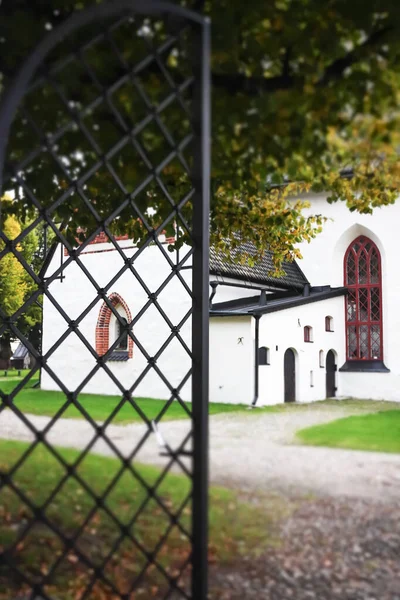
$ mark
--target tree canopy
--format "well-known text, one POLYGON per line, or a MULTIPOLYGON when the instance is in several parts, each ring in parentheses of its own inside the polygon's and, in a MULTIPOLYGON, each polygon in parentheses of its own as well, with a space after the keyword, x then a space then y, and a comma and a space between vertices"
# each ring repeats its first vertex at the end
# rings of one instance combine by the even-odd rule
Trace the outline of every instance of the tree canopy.
MULTIPOLYGON (((304 217, 304 192, 326 190, 330 201, 345 201, 350 209, 368 213, 375 207, 394 202, 398 192, 400 173, 398 156, 399 125, 400 3, 396 0, 272 0, 268 2, 231 0, 191 1, 180 3, 209 14, 212 21, 212 201, 211 232, 213 243, 228 251, 229 244, 237 244, 241 236, 252 241, 261 253, 266 247, 273 251, 277 262, 298 256, 297 244, 314 236, 324 223, 320 215, 304 217)), ((127 22, 107 35, 92 51, 85 52, 85 61, 96 74, 96 82, 79 61, 40 94, 26 99, 27 116, 22 117, 10 140, 11 156, 17 163, 38 139, 35 123, 50 134, 95 97, 148 52, 148 46, 161 44, 167 33, 159 22, 144 20, 132 36, 132 24, 127 22), (59 92, 70 101, 68 116, 59 92)), ((49 206, 61 192, 110 147, 146 113, 146 107, 132 82, 117 88, 110 100, 123 120, 118 122, 107 99, 85 116, 84 123, 91 137, 79 140, 72 130, 57 142, 58 163, 49 152, 37 160, 25 178, 44 206, 49 206)), ((159 124, 152 123, 136 137, 145 156, 132 146, 119 154, 106 168, 102 168, 55 210, 60 221, 72 212, 78 213, 80 232, 93 230, 93 216, 81 196, 91 200, 100 219, 109 214, 122 199, 110 171, 110 165, 123 182, 126 193, 148 174, 147 158, 154 165, 163 156, 159 124)), ((73 12, 94 2, 65 0, 16 0, 0 5, 1 44, 7 52, 0 51, 0 71, 4 87, 39 39, 73 12)), ((168 69, 175 86, 185 79, 190 56, 190 35, 186 33, 166 53, 158 55, 163 67, 168 69)), ((150 185, 134 200, 152 227, 161 223, 172 206, 150 185)), ((160 102, 171 89, 161 69, 152 69, 138 81, 151 103, 160 102)), ((176 160, 165 167, 160 176, 174 201, 184 194, 188 184, 182 163, 176 160)), ((140 241, 143 231, 143 220, 129 205, 110 228, 118 233, 127 233, 140 241)), ((165 122, 174 139, 189 129, 188 120, 175 102, 168 110, 165 122)), ((70 49, 86 36, 82 32, 68 41, 70 49)), ((190 93, 181 92, 184 101, 190 102, 190 93)), ((173 225, 170 221, 166 232, 173 234, 173 225)), ((58 50, 58 58, 66 48, 65 44, 58 50)), ((16 210, 26 210, 23 201, 16 210)))
MULTIPOLYGON (((17 257, 11 253, 7 253, 0 259, 0 305, 3 312, 8 316, 14 315, 23 305, 36 289, 35 283, 17 257)), ((41 313, 41 305, 40 301, 29 306, 15 321, 16 327, 37 347, 40 341, 41 313)), ((24 238, 22 244, 16 243, 15 248, 18 253, 27 264, 35 270, 40 261, 38 256, 39 246, 38 231, 32 230, 24 238)), ((10 215, 3 220, 2 230, 9 240, 16 240, 21 233, 25 225, 18 221, 15 215, 10 215)), ((7 329, 0 337, 0 358, 7 361, 11 355, 10 341, 17 338, 12 331, 7 329)), ((1 209, 12 202, 10 198, 2 198, 0 202, 1 209)), ((4 241, 0 239, 0 253, 4 248, 4 241)))

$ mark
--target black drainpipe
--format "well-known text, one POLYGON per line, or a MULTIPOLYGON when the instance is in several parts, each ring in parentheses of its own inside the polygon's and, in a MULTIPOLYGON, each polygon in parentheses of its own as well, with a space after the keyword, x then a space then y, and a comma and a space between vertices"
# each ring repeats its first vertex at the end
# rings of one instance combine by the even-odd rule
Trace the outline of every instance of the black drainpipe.
POLYGON ((253 315, 255 319, 255 345, 254 368, 254 397, 251 406, 254 407, 258 401, 259 391, 259 327, 260 315, 253 315))
POLYGON ((212 282, 211 280, 210 285, 212 289, 212 292, 209 299, 209 308, 211 311, 212 307, 212 303, 215 296, 216 295, 217 287, 219 284, 219 282, 213 281, 212 282))

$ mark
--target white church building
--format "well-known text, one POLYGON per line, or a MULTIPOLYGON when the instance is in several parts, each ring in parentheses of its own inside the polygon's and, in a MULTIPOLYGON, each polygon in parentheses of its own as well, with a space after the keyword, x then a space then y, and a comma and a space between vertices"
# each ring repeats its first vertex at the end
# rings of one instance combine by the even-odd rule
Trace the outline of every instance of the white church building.
MULTIPOLYGON (((349 211, 344 202, 329 204, 323 194, 310 196, 310 211, 328 217, 322 233, 310 243, 301 245, 303 260, 285 265, 286 276, 280 279, 271 278, 271 256, 267 253, 255 267, 224 261, 212 248, 210 260, 210 402, 268 405, 286 402, 309 402, 330 397, 350 397, 400 401, 400 271, 396 244, 400 219, 400 203, 376 209, 372 215, 362 215, 349 211)), ((185 400, 190 400, 190 350, 191 266, 190 247, 168 252, 168 239, 140 250, 128 239, 118 239, 118 250, 103 236, 99 236, 79 254, 79 263, 72 262, 65 269, 62 277, 53 281, 49 287, 50 296, 44 299, 43 352, 52 352, 47 362, 50 372, 42 370, 41 383, 42 389, 60 389, 60 382, 70 390, 101 394, 119 394, 116 379, 136 397, 168 399, 176 393, 185 400), (96 285, 105 289, 109 300, 121 316, 119 321, 104 301, 99 300, 96 285), (101 368, 84 340, 101 356, 113 347, 107 356, 106 369, 101 368), (122 334, 121 323, 132 324, 133 338, 122 334), (79 328, 68 333, 68 319, 78 320, 79 328), (125 269, 126 259, 134 258, 134 269, 125 269), (62 335, 63 343, 52 353, 53 346, 62 335), (175 265, 184 266, 177 277, 175 265)), ((55 255, 49 273, 59 267, 59 256, 55 255)))

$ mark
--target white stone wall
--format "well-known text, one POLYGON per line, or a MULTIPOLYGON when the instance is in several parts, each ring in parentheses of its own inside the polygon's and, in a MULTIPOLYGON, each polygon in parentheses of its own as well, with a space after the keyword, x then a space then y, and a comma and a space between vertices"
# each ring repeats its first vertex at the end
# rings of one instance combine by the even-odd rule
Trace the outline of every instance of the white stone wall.
MULTIPOLYGON (((321 213, 329 218, 323 233, 309 244, 302 245, 303 260, 299 264, 312 285, 343 286, 343 258, 348 245, 360 234, 366 235, 376 243, 381 253, 383 278, 383 317, 384 361, 391 373, 337 373, 337 395, 400 401, 400 312, 398 308, 400 293, 400 273, 397 246, 397 226, 400 215, 400 204, 377 209, 373 216, 350 213, 343 202, 329 205, 322 195, 312 197, 310 212, 321 213)), ((297 400, 303 402, 325 398, 325 369, 319 368, 319 351, 335 350, 338 368, 345 362, 344 298, 339 297, 317 303, 312 303, 263 316, 260 322, 260 345, 270 348, 270 366, 260 366, 259 404, 275 404, 283 401, 283 359, 285 350, 290 347, 296 351, 297 400), (306 324, 313 327, 314 343, 304 343, 303 329, 306 324), (325 332, 325 318, 328 314, 334 318, 334 333, 325 332), (313 388, 310 384, 310 371, 313 371, 313 388)), ((254 393, 254 318, 212 318, 210 333, 210 401, 251 403, 254 393)), ((72 332, 49 359, 48 365, 66 388, 90 393, 117 394, 117 387, 102 370, 98 371, 87 385, 82 389, 83 379, 96 368, 95 360, 76 334, 72 332)), ((139 341, 134 347, 133 358, 123 363, 107 362, 108 366, 127 389, 147 368, 146 352, 153 357, 171 333, 170 327, 153 305, 136 324, 133 330, 139 341)), ((148 293, 154 293, 172 269, 157 247, 153 246, 140 253, 135 265, 147 288, 143 288, 131 272, 127 271, 110 288, 108 292, 121 294, 134 318, 148 301, 148 293)), ((71 319, 76 319, 90 302, 96 300, 96 290, 77 264, 73 263, 64 271, 65 281, 54 281, 48 290, 71 319)), ((105 287, 109 281, 125 264, 110 244, 93 244, 81 255, 81 261, 100 287, 105 287)), ((191 298, 179 281, 174 276, 158 299, 173 325, 177 325, 191 307, 191 298)), ((157 363, 173 387, 177 387, 190 367, 190 358, 177 340, 173 341, 157 363)), ((43 347, 46 352, 67 329, 67 324, 49 299, 45 297, 43 347)), ((169 386, 150 368, 133 393, 139 397, 170 398, 169 386)), ((96 324, 101 304, 100 300, 84 318, 79 328, 94 349, 96 324)), ((256 290, 221 286, 217 291, 216 302, 256 295, 256 290)), ((43 389, 58 389, 58 384, 43 370, 42 383, 43 389)), ((182 326, 181 335, 190 348, 191 332, 190 319, 182 326)), ((120 242, 128 256, 137 251, 130 242, 120 242)), ((181 393, 183 399, 190 400, 190 385, 186 384, 181 393)), ((60 264, 57 252, 48 274, 60 264)), ((181 273, 190 286, 191 270, 181 273)), ((184 248, 180 253, 181 259, 185 254, 184 248)))
MULTIPOLYGON (((333 349, 336 356, 336 364, 341 365, 344 360, 344 349, 345 351, 343 320, 344 306, 344 297, 341 296, 272 313, 263 316, 260 321, 259 345, 268 347, 270 351, 270 365, 259 366, 259 405, 284 403, 284 353, 289 348, 294 349, 296 360, 296 401, 301 402, 308 402, 325 399, 326 395, 325 365, 327 352, 333 349), (334 332, 325 332, 325 316, 333 316, 334 324, 334 332), (304 342, 304 329, 307 325, 312 327, 312 342, 304 342), (319 366, 319 353, 322 349, 324 356, 324 369, 319 366), (313 380, 311 387, 311 376, 313 380)), ((342 394, 339 378, 337 376, 337 396, 342 394)))
MULTIPOLYGON (((343 296, 327 300, 308 304, 263 315, 260 320, 259 333, 259 346, 269 347, 270 353, 270 365, 259 365, 259 396, 257 405, 271 405, 284 402, 284 353, 289 348, 293 348, 296 356, 296 399, 300 402, 310 402, 324 399, 326 395, 325 365, 327 352, 332 349, 339 363, 344 360, 344 336, 343 323, 344 301, 343 296), (331 316, 339 326, 332 332, 325 332, 325 316, 331 316), (304 325, 313 327, 313 342, 309 343, 304 342, 304 325), (324 353, 324 368, 319 367, 319 353, 321 349, 324 353), (310 371, 313 371, 313 387, 310 386, 310 371)), ((250 316, 238 316, 234 317, 212 317, 210 321, 210 400, 231 403, 251 404, 254 397, 254 373, 255 319, 250 316)), ((336 394, 341 394, 340 387, 336 394)))
MULTIPOLYGON (((68 390, 76 390, 85 378, 97 365, 94 358, 75 333, 71 333, 49 359, 48 365, 68 390)), ((50 293, 69 317, 75 320, 96 297, 96 290, 78 265, 73 262, 64 270, 64 281, 54 281, 49 287, 50 293)), ((89 245, 81 255, 82 263, 100 287, 105 287, 124 264, 120 256, 109 243, 89 245)), ((152 358, 171 334, 169 326, 156 308, 152 305, 134 326, 134 333, 143 348, 152 358)), ((134 263, 150 293, 154 293, 163 281, 172 272, 168 262, 157 247, 149 246, 134 263)), ((156 362, 173 387, 178 387, 191 365, 190 358, 177 339, 174 339, 156 362)), ((174 326, 178 324, 191 307, 191 298, 177 278, 173 278, 159 296, 159 303, 174 326)), ((108 294, 117 293, 125 300, 134 318, 148 300, 148 294, 130 271, 126 271, 110 288, 108 294)), ((125 362, 106 362, 108 366, 125 388, 129 388, 147 367, 147 358, 136 343, 132 358, 125 362)), ((45 296, 44 305, 43 349, 46 353, 67 329, 67 323, 49 299, 45 296)), ((136 389, 134 396, 167 399, 171 396, 168 386, 154 370, 150 369, 136 389)), ((118 387, 101 368, 80 392, 111 395, 118 393, 118 387)), ((96 324, 102 302, 98 301, 78 328, 94 349, 96 324)), ((257 290, 221 286, 218 291, 219 299, 230 300, 243 295, 255 295, 257 290)), ((210 396, 212 401, 221 401, 220 382, 215 372, 219 369, 218 361, 211 359, 211 381, 210 396)), ((251 386, 236 368, 237 399, 226 401, 246 402, 243 391, 251 386)), ((59 389, 58 383, 43 369, 42 378, 42 388, 49 390, 59 389)), ((181 328, 181 336, 191 349, 191 318, 181 328)), ((119 241, 127 257, 131 257, 136 250, 129 241, 119 241)), ((181 395, 186 401, 191 399, 190 380, 182 389, 181 395)), ((48 272, 48 276, 61 265, 58 251, 48 272)), ((191 271, 187 270, 180 273, 190 287, 191 271)), ((110 325, 110 338, 114 336, 115 318, 112 314, 110 325)), ((189 249, 183 247, 178 255, 181 261, 189 249)), ((251 362, 253 358, 252 352, 246 359, 251 362)), ((224 389, 228 390, 227 383, 223 383, 224 389)), ((169 254, 175 260, 175 253, 169 254)), ((184 264, 191 265, 190 259, 184 264)), ((229 326, 226 334, 229 338, 229 326)), ((250 378, 254 375, 250 369, 250 378)), ((234 380, 231 373, 229 380, 234 380)))
POLYGON ((329 219, 324 228, 323 233, 309 244, 299 246, 304 258, 298 263, 313 285, 329 284, 333 286, 343 285, 343 260, 346 249, 354 239, 360 235, 365 235, 375 242, 381 253, 382 265, 383 317, 383 335, 384 363, 391 373, 339 373, 341 394, 345 396, 400 401, 400 313, 399 309, 400 287, 400 276, 398 242, 398 225, 400 221, 400 201, 392 205, 376 209, 371 216, 349 211, 344 202, 329 204, 323 195, 310 196, 311 207, 308 212, 325 215, 329 219))
MULTIPOLYGON (((129 388, 147 367, 147 360, 144 351, 152 358, 171 334, 171 328, 153 304, 138 321, 133 331, 139 343, 134 345, 133 358, 125 362, 107 362, 107 366, 112 370, 125 388, 129 388)), ((114 292, 119 294, 126 302, 134 318, 149 300, 148 293, 155 293, 163 280, 172 272, 170 266, 157 247, 151 246, 141 253, 135 262, 136 268, 148 289, 144 289, 129 269, 110 287, 108 295, 114 292)), ((64 341, 47 362, 49 366, 69 390, 75 390, 96 365, 95 360, 76 334, 72 333, 64 341)), ((71 319, 77 319, 87 305, 96 298, 96 290, 79 266, 74 262, 65 269, 63 281, 53 281, 48 290, 71 319)), ((124 265, 122 258, 108 243, 90 245, 81 256, 82 263, 100 287, 105 287, 124 265)), ((178 325, 191 306, 191 297, 177 278, 173 277, 158 297, 160 305, 174 326, 178 325)), ((191 358, 175 338, 156 363, 166 376, 172 387, 178 387, 191 365, 191 358)), ((67 328, 67 323, 49 299, 44 298, 43 348, 46 353, 67 328)), ((139 397, 161 398, 166 399, 170 397, 169 388, 154 370, 150 369, 133 393, 139 397)), ((116 394, 119 389, 101 368, 81 391, 89 393, 116 394)), ((102 301, 98 301, 78 328, 95 349, 95 329, 102 301)), ((180 333, 187 345, 191 348, 191 322, 190 317, 182 327, 180 333)), ((58 389, 57 383, 43 369, 41 386, 45 389, 58 389)), ((136 251, 129 241, 120 241, 128 258, 136 251)), ((58 252, 48 272, 51 273, 60 265, 58 252)), ((190 385, 185 385, 181 394, 184 399, 190 399, 190 385)), ((189 283, 192 274, 190 270, 182 272, 182 276, 189 283)), ((182 250, 179 257, 185 256, 182 250)))
POLYGON ((252 317, 211 317, 210 322, 210 402, 217 402, 238 404, 250 404, 253 398, 254 384, 254 321, 252 317))

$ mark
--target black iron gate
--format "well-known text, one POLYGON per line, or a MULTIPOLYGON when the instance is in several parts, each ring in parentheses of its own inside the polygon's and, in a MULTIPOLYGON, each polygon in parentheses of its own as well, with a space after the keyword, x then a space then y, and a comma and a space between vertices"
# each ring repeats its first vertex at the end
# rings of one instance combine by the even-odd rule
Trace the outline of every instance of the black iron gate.
POLYGON ((10 371, 0 373, 0 548, 0 593, 7 589, 9 599, 23 594, 30 598, 207 598, 208 374, 208 246, 210 118, 209 107, 209 24, 207 19, 179 7, 159 1, 117 0, 80 10, 45 36, 7 86, 0 109, 0 181, 3 194, 0 241, 0 282, 9 267, 19 280, 18 291, 0 307, 0 334, 3 344, 19 339, 30 352, 34 366, 19 377, 10 371), (124 449, 112 432, 121 412, 129 410, 144 428, 124 449), (81 393, 108 386, 112 381, 115 403, 103 420, 96 417, 91 399, 81 393), (168 413, 178 407, 185 413, 187 426, 180 440, 169 443, 168 413), (141 467, 141 452, 157 438, 161 444, 158 471, 141 467), (168 390, 154 415, 141 398, 148 380, 155 390, 168 390), (179 316, 164 303, 172 284, 181 289, 173 308, 183 306, 179 316), (188 358, 188 368, 173 369, 169 365, 177 351, 188 358), (156 348, 154 324, 158 318, 168 331, 156 348), (81 417, 69 430, 63 417, 81 417), (160 261, 164 266, 158 279, 150 277, 160 261), (172 467, 180 473, 180 480, 169 479, 172 467), (40 380, 48 390, 45 410, 40 380), (121 280, 128 281, 124 299, 119 287, 121 280), (126 297, 131 287, 136 289, 134 302, 126 297), (100 459, 92 450, 114 457, 100 459), (36 327, 41 335, 36 342, 32 332, 36 327), (77 446, 80 451, 66 450, 62 446, 77 446), (111 320, 116 332, 111 336, 111 320))

